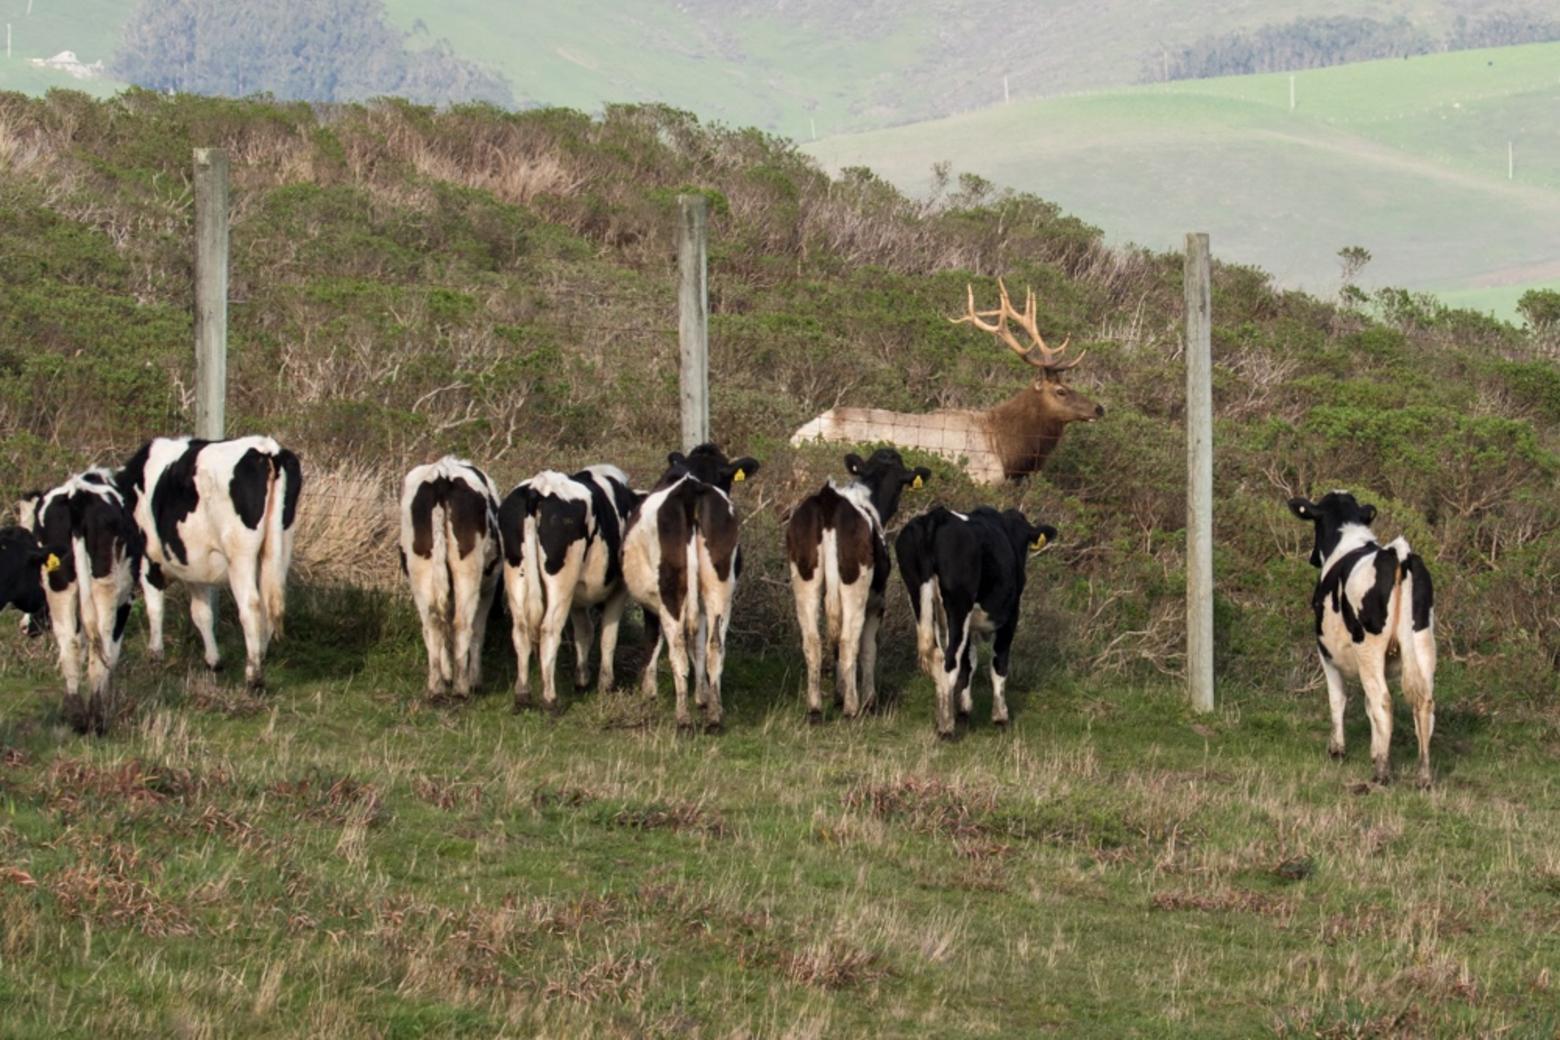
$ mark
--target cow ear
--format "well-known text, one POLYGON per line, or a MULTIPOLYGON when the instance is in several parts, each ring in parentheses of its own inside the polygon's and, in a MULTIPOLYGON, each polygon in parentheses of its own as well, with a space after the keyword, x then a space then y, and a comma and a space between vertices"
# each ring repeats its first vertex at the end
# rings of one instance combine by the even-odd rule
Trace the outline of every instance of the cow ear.
POLYGON ((1364 524, 1369 525, 1372 523, 1377 514, 1377 510, 1375 506, 1371 504, 1364 504, 1361 509, 1364 524))
POLYGON ((674 451, 668 454, 667 459, 668 464, 672 466, 678 466, 686 464, 686 457, 680 452, 674 451))
POLYGON ((760 469, 760 463, 752 457, 743 457, 734 461, 726 468, 726 472, 734 482, 741 482, 754 475, 760 469))
POLYGON ((844 461, 847 471, 853 475, 859 475, 864 467, 864 463, 860 456, 854 453, 849 453, 844 457, 844 461))
POLYGON ((1303 520, 1310 521, 1315 520, 1315 505, 1308 499, 1301 497, 1296 497, 1289 500, 1288 505, 1294 515, 1303 520))

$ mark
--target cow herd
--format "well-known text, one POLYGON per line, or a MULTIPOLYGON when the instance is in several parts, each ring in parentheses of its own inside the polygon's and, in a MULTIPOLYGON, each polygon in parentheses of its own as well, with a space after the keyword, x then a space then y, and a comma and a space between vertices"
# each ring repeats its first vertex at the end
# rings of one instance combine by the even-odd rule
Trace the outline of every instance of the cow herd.
MULTIPOLYGON (((629 602, 640 604, 651 649, 638 685, 653 697, 663 648, 672 672, 678 728, 693 728, 689 692, 707 730, 720 730, 726 642, 743 561, 732 487, 759 472, 759 462, 707 444, 672 454, 655 485, 642 492, 616 466, 595 465, 570 475, 546 469, 501 496, 492 480, 472 463, 450 456, 408 472, 399 495, 400 555, 424 632, 429 697, 464 699, 479 687, 486 624, 502 584, 518 666, 513 700, 517 711, 531 704, 531 657, 536 654, 543 708, 557 708, 556 661, 566 625, 573 631, 576 688, 589 687, 591 649, 599 625, 597 688, 612 689, 618 632, 629 602)), ((233 594, 245 640, 245 682, 260 689, 268 644, 282 632, 286 582, 303 479, 298 457, 267 436, 208 441, 188 437, 153 439, 117 470, 93 468, 18 503, 19 526, 0 528, 0 606, 14 605, 34 635, 46 618, 57 642, 67 717, 81 731, 103 732, 113 715, 112 680, 136 590, 145 597, 151 658, 162 656, 163 591, 174 578, 190 586, 190 612, 211 668, 221 665, 215 629, 217 592, 225 584, 233 594)), ((1435 655, 1432 585, 1426 567, 1401 538, 1382 548, 1369 530, 1376 510, 1341 491, 1315 502, 1296 497, 1289 508, 1316 529, 1311 563, 1322 571, 1311 602, 1334 721, 1329 751, 1342 755, 1345 678, 1364 686, 1376 779, 1387 780, 1391 717, 1387 675, 1398 670, 1416 722, 1420 783, 1429 783, 1435 655)), ((885 446, 868 457, 845 455, 846 481, 830 480, 789 511, 784 543, 805 659, 807 717, 821 722, 823 655, 834 652, 835 698, 847 718, 870 711, 877 701, 876 663, 892 568, 888 528, 906 491, 923 488, 932 475, 885 446)), ((1057 538, 1056 529, 1010 509, 957 511, 938 505, 906 521, 892 544, 915 623, 917 662, 935 683, 935 731, 947 739, 971 712, 977 641, 991 640, 992 722, 1008 723, 1005 689, 1029 557, 1057 538)))

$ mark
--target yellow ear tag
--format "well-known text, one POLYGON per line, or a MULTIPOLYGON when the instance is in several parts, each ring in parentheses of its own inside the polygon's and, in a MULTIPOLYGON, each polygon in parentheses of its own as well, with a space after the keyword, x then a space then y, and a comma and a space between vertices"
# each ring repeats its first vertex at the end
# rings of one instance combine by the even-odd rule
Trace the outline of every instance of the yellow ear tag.
POLYGON ((921 489, 924 485, 923 479, 918 473, 914 478, 912 485, 912 489, 921 489))
POLYGON ((1030 543, 1030 548, 1032 552, 1038 552, 1043 549, 1047 542, 1047 538, 1043 533, 1030 543))
POLYGON ((47 557, 44 563, 44 568, 46 572, 52 572, 58 569, 61 565, 61 560, 56 554, 50 553, 47 557))
POLYGON ((745 470, 741 468, 738 468, 733 477, 734 482, 741 482, 745 480, 745 470))

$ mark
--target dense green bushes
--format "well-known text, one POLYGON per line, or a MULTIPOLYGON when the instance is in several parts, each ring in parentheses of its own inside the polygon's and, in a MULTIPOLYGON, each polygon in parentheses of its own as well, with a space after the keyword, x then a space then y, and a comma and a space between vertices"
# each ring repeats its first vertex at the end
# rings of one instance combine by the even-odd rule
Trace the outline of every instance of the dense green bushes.
MULTIPOLYGON (((478 106, 437 113, 402 103, 324 108, 131 93, 103 103, 61 92, 38 101, 0 94, 0 454, 9 491, 54 479, 68 466, 123 457, 140 437, 190 425, 190 146, 223 145, 234 155, 231 424, 273 431, 299 449, 316 477, 346 466, 378 472, 387 494, 404 467, 447 450, 471 453, 506 483, 538 467, 614 459, 648 482, 676 440, 675 194, 696 189, 710 198, 713 422, 718 437, 765 460, 764 474, 742 493, 754 578, 745 585, 736 636, 754 648, 793 645, 778 542, 782 509, 840 465, 836 448, 789 449, 793 427, 835 402, 911 409, 994 404, 1026 384, 1024 367, 981 336, 948 322, 970 280, 989 297, 997 274, 1038 290, 1041 328, 1090 352, 1077 381, 1108 409, 1105 421, 1070 432, 1044 475, 1018 487, 980 491, 942 462, 927 499, 1021 504, 1062 528, 1057 548, 1037 562, 1019 668, 1140 677, 1179 667, 1183 492, 1180 258, 1104 248, 1097 232, 1044 201, 966 178, 929 203, 908 199, 864 170, 829 179, 784 140, 699 124, 686 114, 652 106, 611 108, 600 120, 564 111, 509 113, 478 106)), ((1529 332, 1393 291, 1349 309, 1274 288, 1260 270, 1220 265, 1215 274, 1220 677, 1282 695, 1315 680, 1303 530, 1282 507, 1287 495, 1347 485, 1382 506, 1381 535, 1407 534, 1436 573, 1448 694, 1548 698, 1560 691, 1560 494, 1560 373, 1544 329, 1529 332)), ((890 632, 907 632, 897 598, 890 632)))

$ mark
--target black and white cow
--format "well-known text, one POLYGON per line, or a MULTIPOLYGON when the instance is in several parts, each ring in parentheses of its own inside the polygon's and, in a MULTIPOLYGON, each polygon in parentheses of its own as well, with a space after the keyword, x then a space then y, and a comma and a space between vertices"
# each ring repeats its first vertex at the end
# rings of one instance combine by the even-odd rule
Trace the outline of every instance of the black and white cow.
MULTIPOLYGON (((35 534, 25 527, 7 526, 0 529, 0 611, 10 605, 22 613, 21 631, 28 636, 37 636, 43 633, 43 622, 47 620, 47 604, 44 592, 41 567, 48 555, 41 547, 35 534)), ((31 512, 32 505, 24 501, 23 508, 31 512)))
POLYGON ((1403 695, 1413 709, 1419 754, 1418 784, 1427 787, 1431 781, 1429 747, 1434 725, 1433 687, 1436 658, 1432 580, 1422 560, 1401 536, 1383 548, 1369 529, 1377 511, 1373 505, 1361 504, 1347 491, 1332 491, 1315 502, 1299 496, 1288 501, 1293 514, 1313 525, 1315 539, 1309 562, 1322 572, 1312 598, 1317 646, 1328 686, 1332 726, 1328 753, 1340 758, 1344 752, 1345 679, 1357 679, 1363 686, 1372 735, 1371 752, 1376 783, 1389 782, 1392 715, 1388 677, 1394 671, 1400 675, 1403 695))
POLYGON ((48 492, 28 494, 19 507, 20 523, 36 537, 43 560, 38 565, 66 688, 65 715, 80 732, 104 732, 114 713, 111 686, 141 565, 142 538, 109 470, 93 469, 77 475, 48 492), (85 703, 80 695, 83 660, 88 674, 89 695, 85 703))
POLYGON ((148 651, 154 659, 162 656, 163 591, 171 578, 191 585, 190 614, 203 640, 206 664, 214 670, 221 665, 215 630, 217 589, 225 582, 234 593, 246 646, 246 680, 252 688, 263 688, 263 663, 270 639, 281 634, 286 585, 302 478, 299 458, 270 437, 253 436, 212 442, 188 437, 155 439, 143 445, 118 473, 117 483, 145 539, 147 563, 143 580, 150 633, 148 651))
POLYGON ((786 527, 786 547, 807 672, 807 703, 810 722, 822 721, 820 676, 823 645, 819 635, 819 604, 823 602, 828 645, 837 645, 836 694, 846 717, 854 717, 875 702, 875 668, 879 630, 884 610, 884 593, 892 570, 884 527, 896 512, 905 487, 921 488, 931 474, 927 467, 906 468, 898 451, 882 447, 865 461, 853 453, 844 457, 847 470, 855 479, 842 487, 831 480, 795 508, 786 527))
POLYGON ((730 498, 731 485, 755 474, 760 464, 749 456, 730 461, 716 445, 703 443, 686 455, 675 451, 668 456, 668 469, 630 517, 624 542, 624 578, 631 595, 646 608, 646 630, 658 629, 640 687, 647 697, 656 693, 656 669, 663 641, 666 645, 676 692, 676 717, 679 728, 692 727, 687 698, 690 649, 693 657, 695 702, 705 709, 707 730, 717 732, 722 724, 721 684, 726 635, 741 562, 738 538, 740 525, 730 498))
POLYGON ((516 486, 500 506, 499 521, 504 549, 505 586, 518 662, 515 698, 517 712, 529 703, 529 665, 533 646, 538 652, 544 708, 557 709, 555 666, 565 621, 571 619, 576 653, 576 688, 589 686, 589 651, 593 636, 593 608, 602 607, 602 623, 598 688, 604 692, 613 686, 615 649, 627 597, 622 568, 623 531, 639 497, 620 468, 598 464, 570 476, 547 470, 516 486))
POLYGON ((427 693, 435 701, 451 689, 456 698, 465 699, 480 685, 482 651, 487 621, 499 578, 498 493, 486 474, 468 461, 448 455, 437 462, 416 467, 405 476, 400 503, 400 548, 402 568, 409 578, 422 626, 428 657, 427 693))
POLYGON ((936 685, 936 727, 940 737, 951 740, 955 728, 953 701, 957 696, 959 716, 967 718, 972 709, 970 688, 975 661, 974 641, 995 636, 991 668, 994 725, 1005 726, 1009 719, 1004 690, 1025 580, 1026 553, 1036 553, 1057 536, 1054 526, 1030 523, 1016 508, 1000 512, 985 506, 963 514, 939 506, 911 520, 896 538, 895 549, 917 623, 918 659, 936 685))

